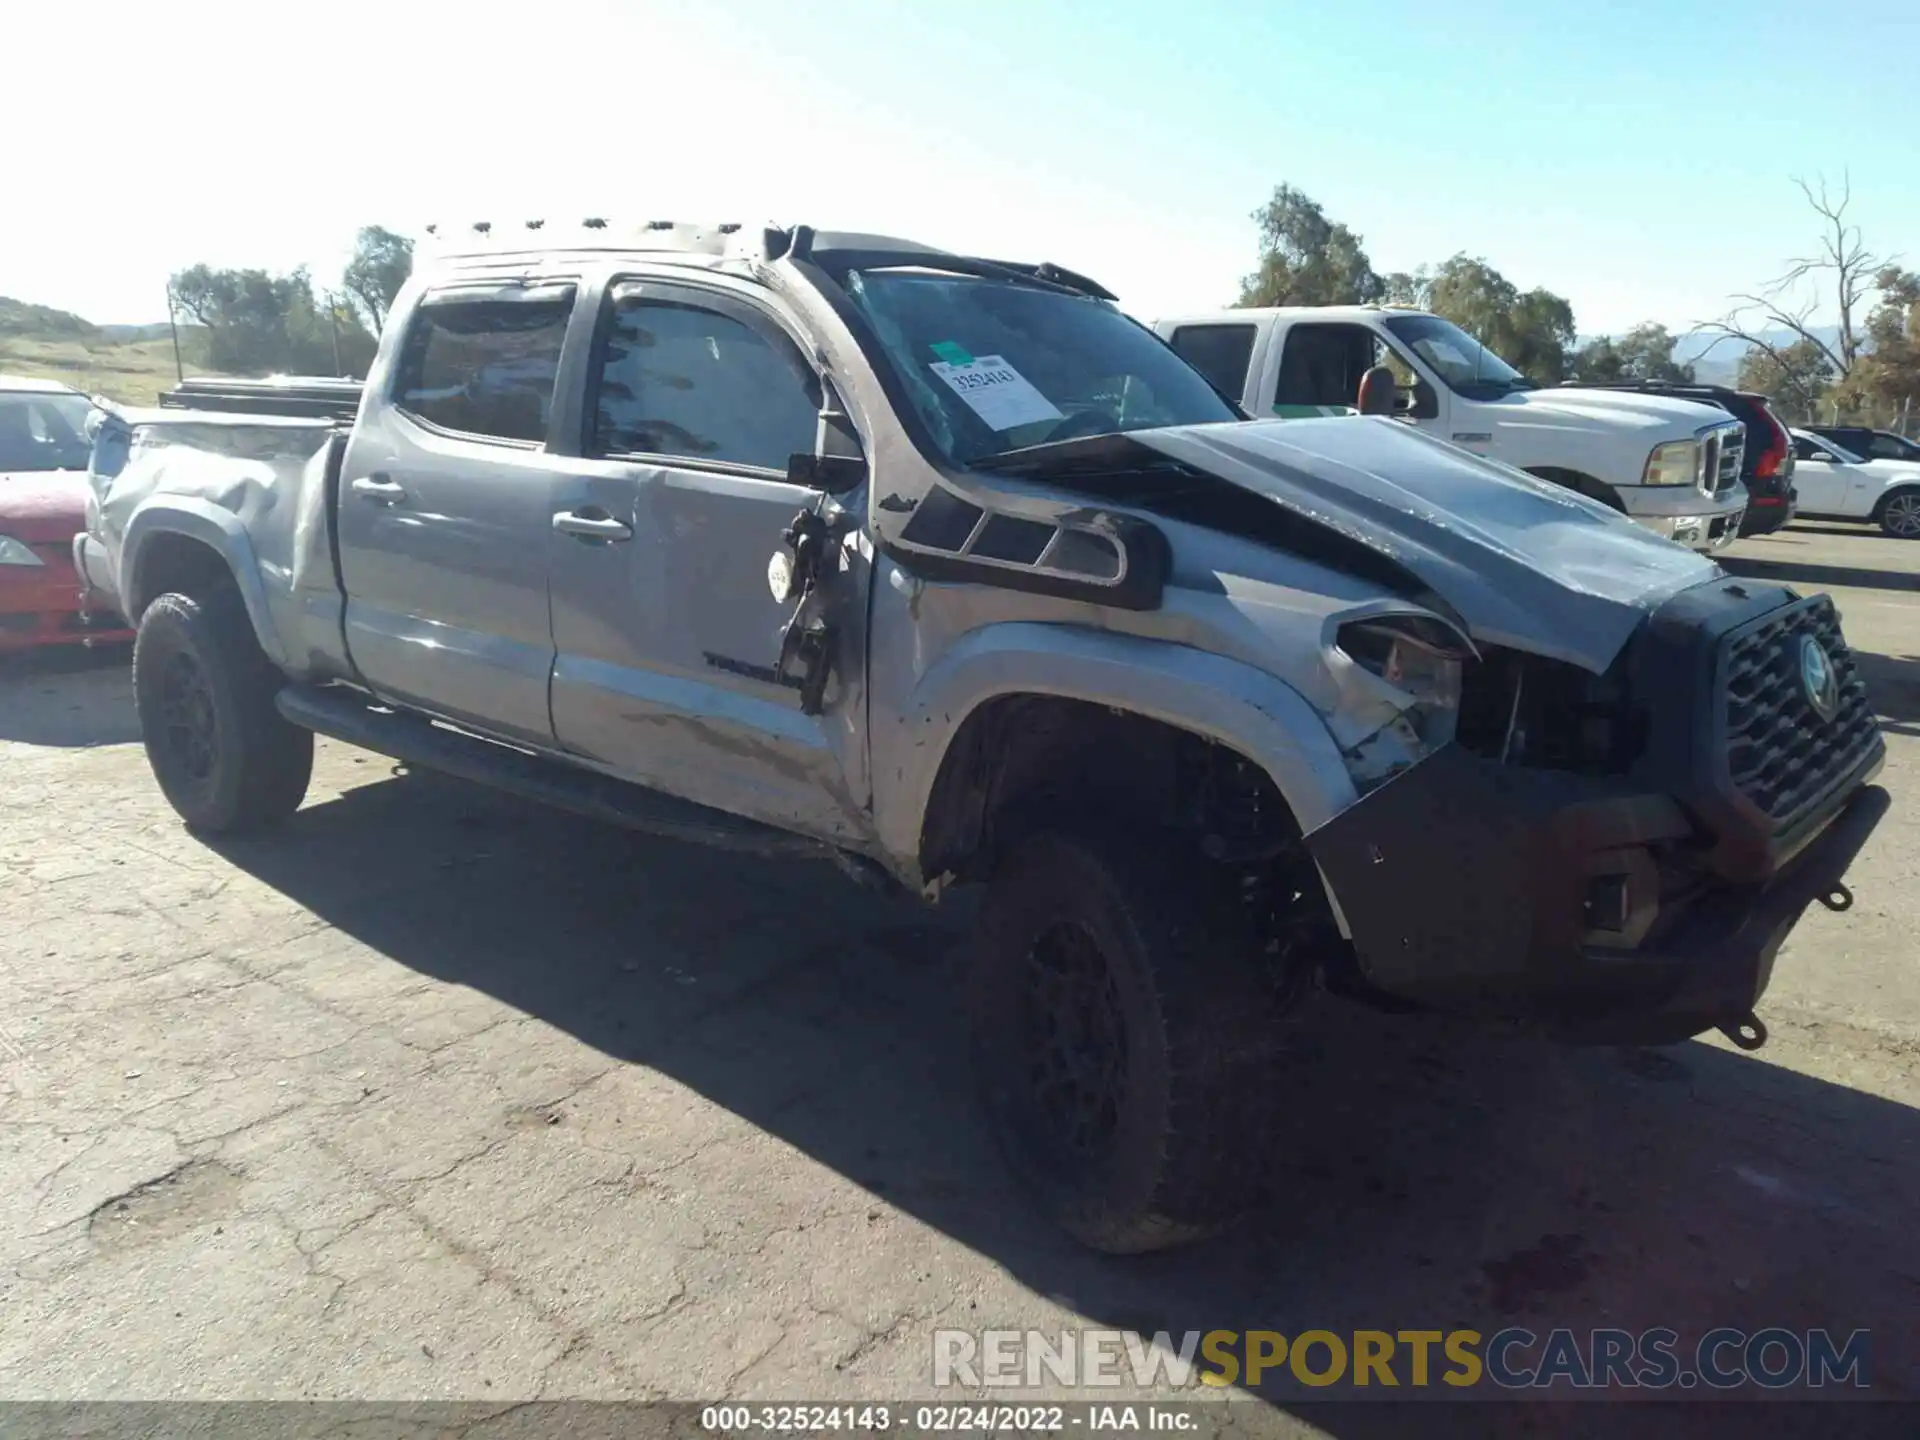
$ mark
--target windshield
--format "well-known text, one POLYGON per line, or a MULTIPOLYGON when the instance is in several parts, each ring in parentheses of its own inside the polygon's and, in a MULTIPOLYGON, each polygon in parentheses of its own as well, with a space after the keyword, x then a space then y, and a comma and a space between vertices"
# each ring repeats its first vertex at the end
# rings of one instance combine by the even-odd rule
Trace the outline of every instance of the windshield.
POLYGON ((1007 281, 912 271, 852 271, 847 276, 846 291, 878 336, 888 361, 947 461, 970 466, 1009 451, 1047 442, 1155 427, 1232 421, 1242 418, 1202 377, 1148 331, 1102 301, 1007 281))
POLYGON ((85 434, 85 423, 92 406, 85 397, 75 394, 24 392, 0 392, 0 472, 19 472, 86 469, 91 449, 85 434))
POLYGON ((1402 315, 1385 318, 1384 325, 1415 352, 1452 390, 1472 399, 1534 388, 1531 382, 1457 325, 1431 315, 1402 315))

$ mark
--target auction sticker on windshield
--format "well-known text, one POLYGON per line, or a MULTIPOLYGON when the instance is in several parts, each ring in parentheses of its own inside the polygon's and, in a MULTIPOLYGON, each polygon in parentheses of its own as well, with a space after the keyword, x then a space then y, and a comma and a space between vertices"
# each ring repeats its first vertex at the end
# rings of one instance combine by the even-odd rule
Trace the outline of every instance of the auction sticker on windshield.
POLYGON ((934 362, 929 366, 992 430, 1006 431, 1037 422, 1064 419, 1064 415, 1020 373, 999 356, 981 356, 965 364, 934 362))

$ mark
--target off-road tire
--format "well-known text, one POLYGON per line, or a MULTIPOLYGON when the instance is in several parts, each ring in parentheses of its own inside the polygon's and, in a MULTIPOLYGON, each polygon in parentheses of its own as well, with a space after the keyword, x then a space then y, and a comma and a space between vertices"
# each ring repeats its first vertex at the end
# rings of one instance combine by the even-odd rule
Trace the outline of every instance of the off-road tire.
POLYGON ((1280 1096, 1284 1000, 1260 969, 1257 949, 1227 876, 1163 838, 1130 833, 1124 822, 1037 833, 1012 848, 997 867, 980 910, 968 995, 976 1081, 990 1126, 1011 1169, 1056 1223, 1095 1250, 1116 1254, 1142 1253, 1210 1235, 1257 1203, 1263 1194, 1280 1096), (1110 1134, 1077 1152, 1054 1101, 1079 1087, 1045 1083, 1062 1071, 1041 995, 1063 954, 1091 941, 1112 983, 1094 987, 1110 999, 1098 1008, 1119 1028, 1120 1080, 1104 1084, 1113 1101, 1110 1134))
POLYGON ((300 807, 310 781, 314 736, 282 718, 273 701, 284 680, 259 646, 239 593, 229 584, 200 595, 165 594, 152 601, 140 618, 133 655, 133 681, 137 711, 149 764, 168 802, 192 829, 211 833, 242 832, 280 820, 300 807))

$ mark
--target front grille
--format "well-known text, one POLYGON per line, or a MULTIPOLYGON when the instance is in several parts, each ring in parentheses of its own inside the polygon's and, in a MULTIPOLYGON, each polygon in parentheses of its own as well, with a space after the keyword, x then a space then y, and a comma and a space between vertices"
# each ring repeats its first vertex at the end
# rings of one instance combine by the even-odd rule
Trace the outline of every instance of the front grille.
POLYGON ((1746 439, 1744 427, 1737 424, 1710 432, 1703 441, 1702 488, 1715 495, 1719 495, 1741 480, 1746 439))
POLYGON ((1865 761, 1879 741, 1875 720, 1830 599, 1822 594, 1777 610, 1727 636, 1722 642, 1726 759, 1730 778, 1737 791, 1771 820, 1776 834, 1788 829, 1818 805, 1865 761), (1825 649, 1835 671, 1839 704, 1832 720, 1822 720, 1809 702, 1802 678, 1800 641, 1809 634, 1825 649))

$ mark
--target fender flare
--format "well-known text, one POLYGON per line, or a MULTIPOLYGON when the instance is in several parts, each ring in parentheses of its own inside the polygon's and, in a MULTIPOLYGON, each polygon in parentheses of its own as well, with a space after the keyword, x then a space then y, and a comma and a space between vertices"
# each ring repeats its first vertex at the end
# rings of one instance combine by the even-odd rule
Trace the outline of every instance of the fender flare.
MULTIPOLYGON (((287 661, 268 604, 254 548, 240 518, 231 511, 196 498, 170 495, 144 503, 129 519, 123 535, 118 578, 122 597, 135 609, 135 597, 142 596, 142 567, 149 539, 169 533, 200 542, 220 556, 231 572, 262 650, 275 665, 284 668, 287 661)), ((138 616, 129 616, 137 626, 138 616)))
POLYGON ((1303 833, 1310 833, 1355 802, 1358 794, 1332 735, 1311 705, 1286 682, 1238 661, 1180 644, 1062 624, 1010 621, 981 628, 954 646, 924 674, 899 712, 897 733, 887 738, 888 755, 875 757, 875 775, 893 772, 892 800, 876 816, 885 845, 896 853, 918 855, 923 815, 954 739, 975 709, 1008 694, 1036 694, 1111 706, 1216 740, 1262 767, 1291 808, 1303 833))

